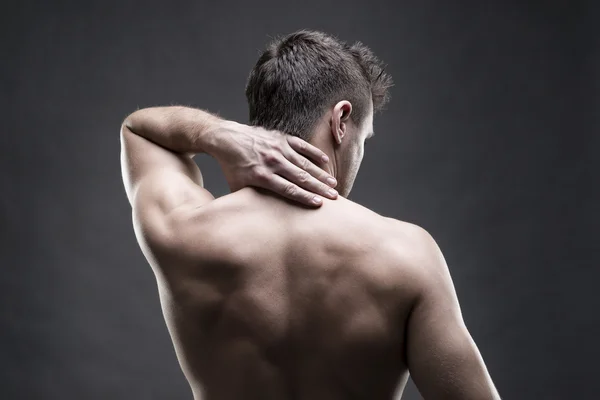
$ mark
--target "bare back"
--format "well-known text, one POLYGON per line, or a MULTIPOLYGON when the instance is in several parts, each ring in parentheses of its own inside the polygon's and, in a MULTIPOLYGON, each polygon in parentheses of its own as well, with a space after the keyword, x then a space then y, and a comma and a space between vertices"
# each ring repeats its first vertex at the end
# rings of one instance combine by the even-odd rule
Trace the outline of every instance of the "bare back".
POLYGON ((192 386, 196 399, 390 399, 402 391, 408 377, 404 341, 405 322, 416 294, 408 271, 389 263, 391 240, 395 226, 390 220, 343 198, 327 202, 318 210, 307 210, 255 189, 247 188, 212 202, 193 218, 180 221, 179 226, 189 234, 197 235, 195 259, 155 248, 155 264, 164 314, 183 369, 192 386))

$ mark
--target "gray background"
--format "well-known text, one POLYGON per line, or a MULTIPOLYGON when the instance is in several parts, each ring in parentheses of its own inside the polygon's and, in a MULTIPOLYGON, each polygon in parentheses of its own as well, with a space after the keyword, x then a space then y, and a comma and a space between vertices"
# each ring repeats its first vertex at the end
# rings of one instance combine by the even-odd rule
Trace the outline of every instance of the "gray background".
MULTIPOLYGON (((466 322, 504 399, 598 399, 600 346, 598 210, 599 86, 598 7, 591 2, 559 2, 323 1, 202 2, 198 1, 3 3, 2 14, 0 203, 0 397, 4 399, 191 399, 191 394, 179 369, 159 306, 154 278, 135 241, 119 168, 119 123, 138 107, 176 103, 201 107, 240 122, 247 121, 243 90, 247 74, 269 37, 303 28, 325 30, 347 41, 362 40, 386 63, 396 82, 387 112, 375 118, 376 137, 367 144, 364 163, 350 198, 382 214, 416 223, 430 231, 444 252, 452 274, 466 322)), ((217 196, 227 193, 227 186, 213 158, 198 156, 207 186, 217 196)), ((405 399, 420 398, 411 382, 405 399)))

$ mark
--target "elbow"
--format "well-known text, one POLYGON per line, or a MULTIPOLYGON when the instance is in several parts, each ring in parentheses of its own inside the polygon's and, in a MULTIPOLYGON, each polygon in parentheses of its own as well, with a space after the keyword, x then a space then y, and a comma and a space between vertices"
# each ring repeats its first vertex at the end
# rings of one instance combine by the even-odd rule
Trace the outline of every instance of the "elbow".
POLYGON ((127 116, 123 121, 121 125, 121 132, 123 132, 123 128, 125 127, 130 130, 130 131, 135 132, 137 127, 139 126, 140 116, 140 115, 143 110, 139 109, 132 113, 127 116))

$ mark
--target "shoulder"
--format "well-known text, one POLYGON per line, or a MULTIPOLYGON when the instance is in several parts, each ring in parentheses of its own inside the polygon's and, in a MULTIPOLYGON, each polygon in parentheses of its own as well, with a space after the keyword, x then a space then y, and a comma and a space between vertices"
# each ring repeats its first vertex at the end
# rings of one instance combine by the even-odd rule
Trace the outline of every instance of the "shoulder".
POLYGON ((325 199, 323 218, 327 218, 329 223, 336 222, 331 225, 338 230, 342 230, 347 234, 351 232, 357 232, 364 241, 376 242, 378 248, 384 256, 391 258, 393 262, 410 259, 431 253, 432 249, 436 247, 435 242, 427 230, 415 224, 384 216, 360 204, 344 198, 340 198, 334 201, 325 199))
POLYGON ((385 219, 391 224, 396 240, 403 241, 410 245, 415 252, 423 252, 427 253, 437 246, 436 242, 430 233, 424 228, 415 224, 386 217, 385 219))
POLYGON ((216 249, 214 221, 217 216, 216 207, 212 205, 217 201, 199 206, 190 203, 186 203, 165 212, 150 209, 146 207, 143 211, 134 212, 134 227, 138 241, 147 258, 155 263, 161 268, 171 268, 173 264, 191 262, 200 255, 208 255, 208 251, 212 248, 216 249))
POLYGON ((447 274, 447 266, 442 253, 437 243, 431 234, 424 228, 414 224, 390 218, 386 218, 391 227, 391 233, 389 238, 386 242, 386 252, 390 259, 391 264, 403 269, 410 275, 414 282, 420 286, 424 285, 428 285, 439 277, 447 274))
POLYGON ((219 198, 203 206, 186 205, 173 210, 166 218, 161 231, 157 233, 156 246, 162 248, 167 253, 176 255, 179 260, 194 263, 208 262, 213 263, 223 262, 240 263, 257 253, 257 242, 261 242, 267 236, 271 236, 274 229, 271 218, 266 218, 269 213, 261 212, 259 208, 245 196, 237 192, 219 198))
POLYGON ((361 270, 370 282, 374 282, 377 289, 383 293, 388 293, 390 301, 399 306, 405 316, 425 293, 435 290, 432 276, 436 274, 435 270, 440 268, 436 259, 438 255, 437 246, 430 233, 420 226, 385 217, 381 217, 377 223, 379 227, 377 232, 369 233, 369 238, 374 236, 375 240, 369 240, 369 244, 363 247, 369 249, 367 257, 362 265, 361 270))

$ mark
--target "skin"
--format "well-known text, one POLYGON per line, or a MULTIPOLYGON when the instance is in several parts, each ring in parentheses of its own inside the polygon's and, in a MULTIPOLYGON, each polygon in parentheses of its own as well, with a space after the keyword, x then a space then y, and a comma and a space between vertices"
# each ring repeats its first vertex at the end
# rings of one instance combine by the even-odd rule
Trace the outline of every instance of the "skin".
POLYGON ((500 399, 482 358, 465 325, 447 265, 433 238, 419 226, 384 217, 345 198, 350 192, 364 154, 364 143, 374 130, 372 110, 359 127, 351 120, 352 104, 342 100, 322 116, 309 143, 274 132, 219 119, 203 111, 179 107, 167 107, 138 110, 126 119, 121 130, 123 179, 132 206, 134 227, 140 246, 156 276, 163 313, 181 366, 196 400, 271 399, 390 399, 401 396, 410 373, 425 399, 500 399), (216 200, 203 186, 202 177, 191 156, 204 151, 217 159, 233 192, 216 200), (328 194, 327 177, 336 177, 338 194, 328 194), (322 200, 318 205, 312 202, 316 192, 322 200))

